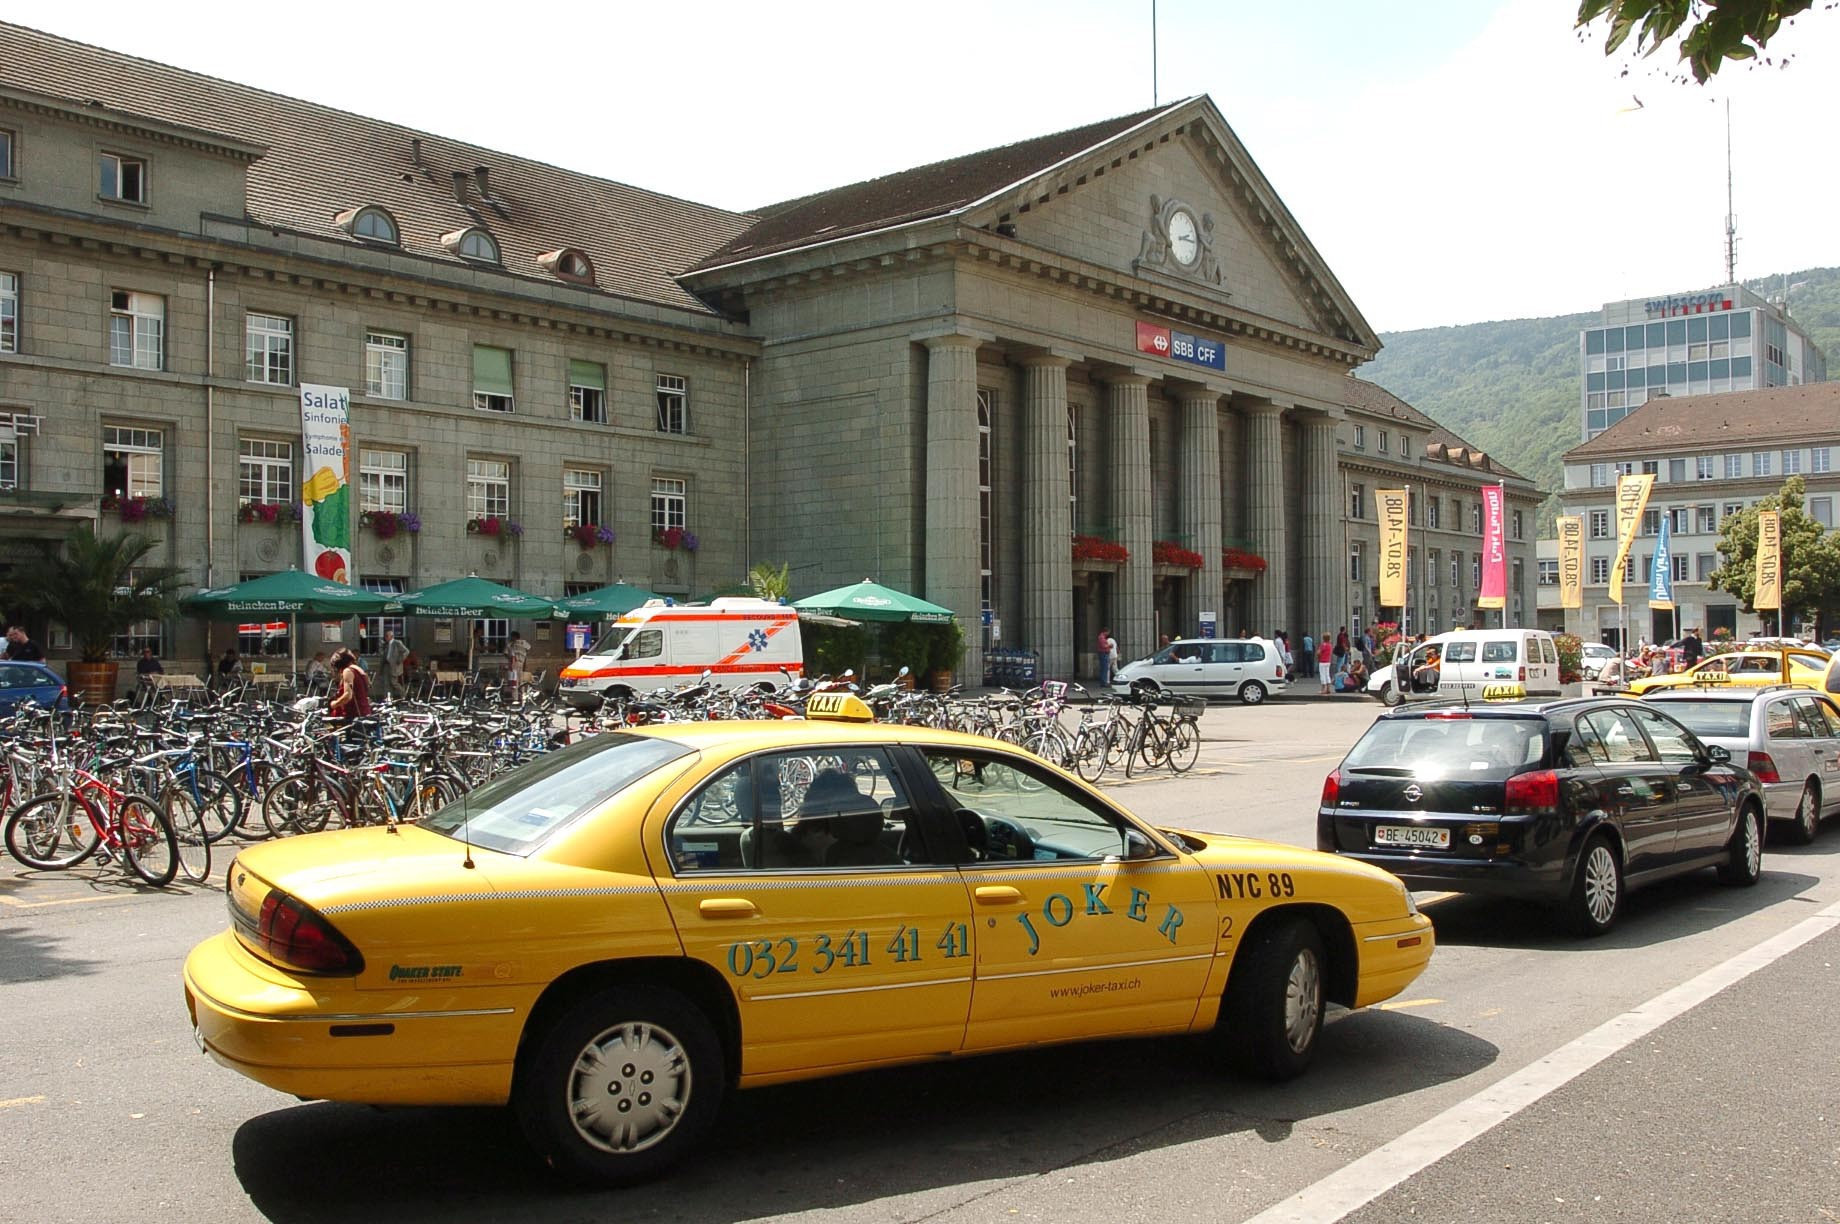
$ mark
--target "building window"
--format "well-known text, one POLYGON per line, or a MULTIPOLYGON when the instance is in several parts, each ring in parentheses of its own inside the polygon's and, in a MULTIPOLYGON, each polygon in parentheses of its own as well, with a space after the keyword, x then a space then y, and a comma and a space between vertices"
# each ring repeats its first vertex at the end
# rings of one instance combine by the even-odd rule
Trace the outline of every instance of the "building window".
MULTIPOLYGON (((405 620, 399 616, 368 616, 360 618, 359 633, 359 651, 364 654, 375 654, 382 649, 385 631, 393 631, 399 639, 405 635, 405 620)), ((404 593, 404 580, 396 577, 362 576, 359 582, 360 589, 375 594, 398 596, 404 593)))
POLYGON ((163 491, 163 436, 159 429, 106 426, 104 430, 104 493, 115 498, 160 497, 163 491))
POLYGON ((1696 529, 1699 534, 1710 534, 1717 532, 1717 512, 1715 507, 1709 506, 1703 506, 1695 508, 1696 529))
POLYGON ((473 403, 476 410, 510 413, 514 411, 513 370, 513 354, 511 349, 484 345, 473 345, 473 403))
POLYGON ((1427 585, 1433 589, 1437 586, 1439 579, 1441 556, 1441 549, 1428 549, 1425 577, 1427 585))
POLYGON ((1696 467, 1695 479, 1702 480, 1714 479, 1714 456, 1698 456, 1695 461, 1696 467))
POLYGON ((508 517, 510 510, 510 462, 501 460, 468 459, 467 464, 467 516, 474 519, 508 517))
MULTIPOLYGON (((1637 559, 1633 553, 1625 557, 1624 570, 1624 583, 1635 581, 1637 559)), ((1649 555, 1644 553, 1644 574, 1643 581, 1648 581, 1646 570, 1649 563, 1649 555)))
POLYGON ((659 373, 656 386, 657 422, 658 431, 673 434, 687 434, 687 383, 685 377, 659 373))
POLYGON ((1642 474, 1653 475, 1658 475, 1659 469, 1659 460, 1646 460, 1641 462, 1641 468, 1642 474))
MULTIPOLYGON (((111 647, 112 656, 120 658, 137 658, 143 648, 152 649, 156 659, 164 655, 163 634, 163 623, 155 620, 137 622, 128 626, 124 632, 115 635, 111 647)), ((130 577, 130 582, 138 581, 139 574, 130 577)))
POLYGON ((1735 479, 1743 477, 1743 455, 1734 453, 1724 455, 1724 474, 1726 479, 1735 479))
POLYGON ((1802 473, 1802 452, 1798 449, 1782 451, 1782 472, 1785 476, 1802 473))
POLYGON ((113 292, 110 325, 110 363, 115 366, 155 370, 162 369, 164 317, 164 299, 155 295, 118 290, 113 292))
POLYGON ((569 402, 571 419, 575 421, 602 424, 606 424, 606 379, 605 368, 602 364, 571 359, 569 363, 569 402))
POLYGON ((1834 499, 1830 496, 1810 498, 1808 505, 1808 510, 1810 517, 1824 528, 1834 528, 1834 499))
POLYGON ((111 153, 104 153, 99 156, 99 195, 105 199, 140 204, 147 202, 147 164, 145 160, 111 153))
POLYGON ((1069 523, 1077 527, 1079 523, 1078 510, 1078 451, 1080 427, 1079 407, 1070 404, 1067 413, 1067 447, 1069 506, 1069 523))
POLYGON ((1690 560, 1685 554, 1672 556, 1670 564, 1672 581, 1683 582, 1688 580, 1690 560))
POLYGON ((687 523, 687 482, 680 478, 656 478, 652 479, 651 506, 651 525, 654 532, 661 532, 673 528, 684 528, 687 523))
POLYGON ((370 241, 394 245, 399 243, 399 230, 392 216, 384 209, 374 206, 368 206, 340 214, 334 221, 356 237, 370 241))
POLYGON ((1590 563, 1590 582, 1596 586, 1608 583, 1609 559, 1604 557, 1593 557, 1590 563))
MULTIPOLYGON (((992 431, 995 391, 980 387, 977 391, 979 524, 980 612, 991 613, 994 605, 993 554, 992 431)), ((981 629, 983 644, 987 649, 991 644, 991 628, 986 626, 981 629)))
POLYGON ((592 262, 584 252, 575 248, 562 248, 538 254, 538 263, 561 279, 591 285, 595 282, 595 272, 592 262))
POLYGON ((1752 458, 1753 476, 1763 477, 1772 476, 1773 456, 1770 452, 1754 452, 1752 458))
POLYGON ((9 491, 16 490, 20 487, 19 474, 19 443, 15 433, 13 437, 0 438, 0 488, 9 491))
POLYGON ((1366 433, 1365 426, 1361 424, 1356 424, 1353 428, 1354 448, 1358 450, 1364 450, 1366 445, 1366 433))
POLYGON ((1685 458, 1669 459, 1668 482, 1683 482, 1686 478, 1686 462, 1685 458))
POLYGON ((1377 449, 1380 454, 1389 454, 1389 435, 1386 430, 1382 429, 1377 432, 1377 449))
POLYGON ((1471 589, 1479 590, 1480 582, 1481 558, 1480 554, 1474 554, 1471 560, 1471 589))
POLYGON ((1643 536, 1653 536, 1658 534, 1660 529, 1660 511, 1656 509, 1648 509, 1643 512, 1639 534, 1643 536))
POLYGON ((1558 564, 1557 559, 1542 559, 1537 561, 1537 582, 1539 586, 1546 587, 1557 586, 1559 581, 1558 564))
POLYGON ((298 497, 293 475, 292 443, 255 439, 242 439, 239 448, 238 497, 244 502, 278 504, 294 502, 298 497))
POLYGON ((248 382, 290 386, 293 381, 293 320, 285 317, 251 312, 246 316, 246 378, 248 382))
POLYGON ((453 231, 441 236, 440 241, 445 248, 465 259, 495 264, 500 261, 499 249, 495 241, 487 231, 477 226, 461 230, 453 231))
POLYGON ((19 303, 19 279, 16 274, 0 272, 0 352, 10 353, 18 351, 19 303))
POLYGON ((393 400, 407 399, 408 365, 408 337, 399 334, 370 331, 366 335, 366 392, 370 397, 393 400))
POLYGON ((1483 529, 1483 509, 1481 503, 1477 502, 1471 505, 1471 533, 1481 536, 1483 529))
POLYGON ((1831 448, 1823 446, 1810 448, 1810 472, 1815 473, 1827 473, 1831 471, 1831 448))
POLYGON ((1589 534, 1591 539, 1603 539, 1609 537, 1609 521, 1610 515, 1607 509, 1590 510, 1589 519, 1589 534))
POLYGON ((1592 463, 1589 468, 1589 483, 1591 487, 1607 487, 1610 483, 1610 465, 1606 463, 1592 463))
POLYGON ((1666 512, 1669 519, 1671 533, 1675 535, 1687 534, 1689 527, 1689 509, 1684 507, 1673 507, 1666 512))
POLYGON ((1706 582, 1716 566, 1716 553, 1698 553, 1694 559, 1695 563, 1696 581, 1706 582))
POLYGON ((362 449, 360 453, 359 476, 360 511, 385 511, 400 514, 408 511, 407 480, 408 456, 404 451, 362 449))
POLYGON ((1365 498, 1365 489, 1363 483, 1351 483, 1350 488, 1350 518, 1359 519, 1364 518, 1365 498))
POLYGON ((15 163, 15 133, 8 129, 0 129, 0 178, 12 179, 17 177, 15 163))
POLYGON ((1463 553, 1458 550, 1452 550, 1450 558, 1450 585, 1454 588, 1461 588, 1461 572, 1463 553))
POLYGON ((1740 513, 1743 509, 1743 503, 1739 502, 1732 502, 1723 504, 1722 511, 1722 519, 1731 517, 1740 513))
POLYGON ((601 501, 602 477, 600 471, 566 468, 563 472, 563 526, 571 528, 585 524, 598 526, 603 524, 601 501))
POLYGON ((1439 498, 1432 496, 1426 500, 1427 524, 1428 529, 1439 529, 1441 525, 1441 503, 1439 498))
POLYGON ((1518 509, 1511 512, 1511 539, 1517 541, 1524 540, 1524 512, 1518 509))
POLYGON ((1355 542, 1350 545, 1349 564, 1349 579, 1351 583, 1359 584, 1363 581, 1364 563, 1364 545, 1359 542, 1355 542))
POLYGON ((1399 454, 1402 459, 1409 459, 1411 453, 1410 440, 1409 435, 1402 433, 1399 436, 1399 454))

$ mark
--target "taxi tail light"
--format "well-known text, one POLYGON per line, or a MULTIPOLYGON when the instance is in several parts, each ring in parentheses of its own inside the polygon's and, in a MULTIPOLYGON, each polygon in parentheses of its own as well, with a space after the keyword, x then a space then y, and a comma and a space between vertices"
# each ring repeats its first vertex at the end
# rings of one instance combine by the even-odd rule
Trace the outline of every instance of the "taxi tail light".
POLYGON ((1326 776, 1322 786, 1320 806, 1324 808, 1335 808, 1339 802, 1339 792, 1342 778, 1340 770, 1336 769, 1326 776))
POLYGON ((1527 680, 1527 668, 1523 665, 1518 668, 1518 680, 1523 683, 1527 680))
POLYGON ((1435 720, 1468 720, 1473 716, 1466 711, 1458 710, 1441 710, 1427 713, 1425 718, 1435 720))
POLYGON ((1512 776, 1507 780, 1504 799, 1504 814, 1514 814, 1554 811, 1559 805, 1559 775, 1553 770, 1537 770, 1512 776))
POLYGON ((256 938, 259 949, 276 964, 307 974, 353 976, 362 971, 364 961, 353 945, 317 912, 296 898, 278 889, 272 889, 263 901, 257 920, 256 938))
POLYGON ((1759 782, 1773 784, 1782 781, 1772 757, 1768 753, 1753 750, 1748 753, 1747 762, 1747 769, 1756 776, 1759 782))

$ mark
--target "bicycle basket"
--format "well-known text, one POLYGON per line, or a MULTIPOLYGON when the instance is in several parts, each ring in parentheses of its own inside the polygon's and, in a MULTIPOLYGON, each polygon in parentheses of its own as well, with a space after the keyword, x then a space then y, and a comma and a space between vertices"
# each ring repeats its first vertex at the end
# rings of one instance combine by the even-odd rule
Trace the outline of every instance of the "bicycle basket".
POLYGON ((1193 696, 1176 696, 1172 703, 1174 715, 1180 717, 1198 717, 1206 710, 1207 702, 1205 698, 1193 696))

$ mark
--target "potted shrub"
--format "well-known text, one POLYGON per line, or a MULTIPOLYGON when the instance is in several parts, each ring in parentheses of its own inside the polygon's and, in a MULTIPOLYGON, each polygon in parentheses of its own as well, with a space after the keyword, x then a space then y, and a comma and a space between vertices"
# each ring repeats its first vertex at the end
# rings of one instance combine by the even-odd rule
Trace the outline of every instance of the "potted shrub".
POLYGON ((168 619, 175 613, 179 575, 172 567, 152 567, 142 564, 157 545, 150 537, 132 532, 101 538, 87 524, 71 533, 61 550, 47 554, 44 564, 14 590, 15 600, 30 611, 68 627, 78 646, 81 660, 68 668, 71 697, 102 704, 115 700, 118 665, 109 656, 115 637, 137 622, 168 619))
POLYGON ((965 634, 960 624, 956 621, 946 624, 930 626, 927 664, 930 687, 936 692, 944 692, 952 686, 955 669, 962 660, 965 649, 965 634))

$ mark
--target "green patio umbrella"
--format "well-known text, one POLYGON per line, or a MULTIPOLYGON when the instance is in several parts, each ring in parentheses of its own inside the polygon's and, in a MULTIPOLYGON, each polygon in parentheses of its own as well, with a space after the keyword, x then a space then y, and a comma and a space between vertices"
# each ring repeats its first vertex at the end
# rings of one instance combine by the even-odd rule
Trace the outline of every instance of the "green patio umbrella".
POLYGON ((251 616, 286 614, 290 623, 290 650, 292 667, 297 671, 297 623, 300 613, 320 619, 372 615, 394 609, 394 597, 365 591, 293 568, 224 587, 202 589, 180 600, 182 612, 218 621, 243 622, 251 616))
POLYGON ((665 598, 654 592, 621 582, 555 601, 557 606, 573 619, 583 617, 602 619, 616 617, 641 606, 648 601, 665 598))
MULTIPOLYGON (((441 583, 398 597, 404 616, 447 618, 493 618, 556 619, 567 615, 554 601, 481 578, 476 575, 441 583)), ((472 666, 472 636, 468 634, 468 665, 472 666)))
POLYGON ((956 616, 951 610, 918 597, 865 579, 857 584, 838 588, 795 601, 793 606, 803 611, 812 611, 861 621, 904 622, 943 624, 955 622, 956 616))

